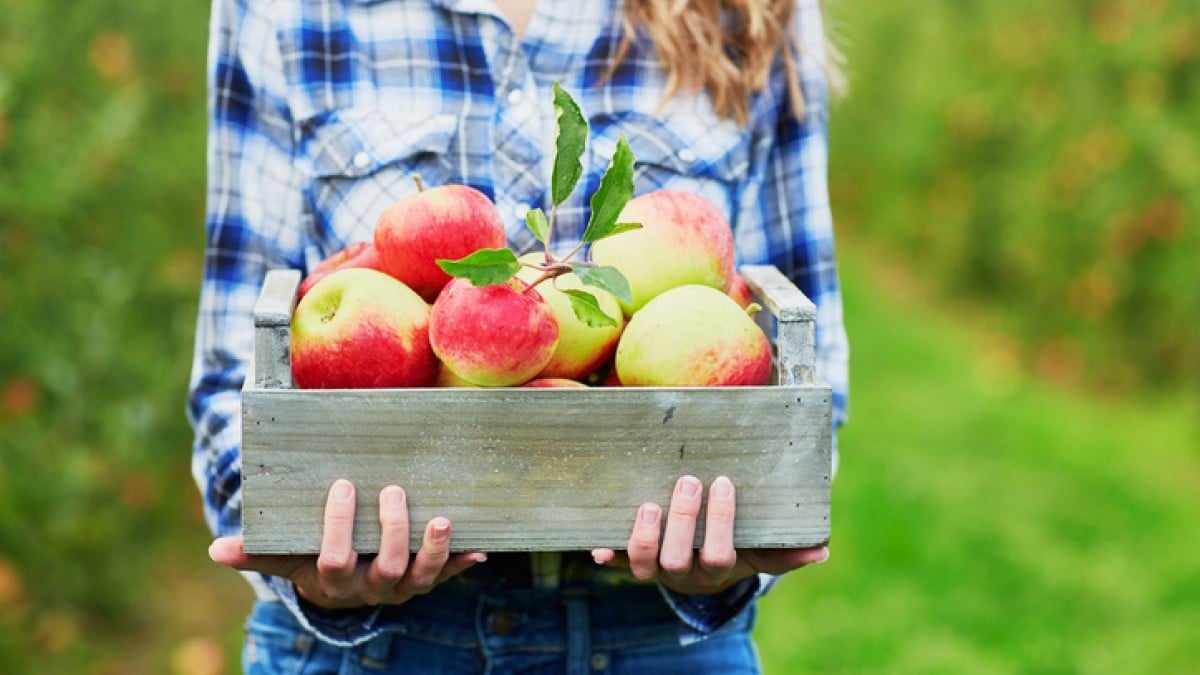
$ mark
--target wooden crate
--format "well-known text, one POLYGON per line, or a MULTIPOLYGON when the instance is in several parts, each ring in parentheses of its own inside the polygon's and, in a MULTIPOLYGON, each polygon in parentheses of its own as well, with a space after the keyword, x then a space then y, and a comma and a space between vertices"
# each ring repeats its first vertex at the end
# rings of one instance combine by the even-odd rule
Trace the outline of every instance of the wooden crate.
POLYGON ((255 310, 256 356, 243 391, 243 520, 246 551, 254 553, 315 553, 319 550, 326 493, 336 478, 348 478, 359 488, 354 543, 359 553, 378 550, 378 494, 384 485, 399 484, 408 492, 414 550, 419 545, 424 523, 438 514, 451 518, 453 550, 512 551, 586 550, 597 547, 625 548, 638 504, 652 500, 666 509, 676 478, 690 473, 708 484, 719 475, 729 476, 737 488, 736 546, 743 547, 796 547, 826 543, 830 532, 831 445, 831 390, 813 374, 815 305, 773 266, 747 266, 740 269, 764 310, 758 316, 775 346, 776 368, 771 386, 722 388, 454 389, 301 390, 292 387, 290 368, 290 325, 300 274, 290 270, 270 271, 255 310))

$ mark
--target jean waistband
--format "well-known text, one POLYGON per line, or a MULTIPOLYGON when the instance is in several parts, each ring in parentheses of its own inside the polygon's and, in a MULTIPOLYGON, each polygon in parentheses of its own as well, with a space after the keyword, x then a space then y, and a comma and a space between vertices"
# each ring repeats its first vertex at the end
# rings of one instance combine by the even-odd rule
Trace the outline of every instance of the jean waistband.
MULTIPOLYGON (((531 556, 527 553, 490 553, 486 562, 473 566, 456 577, 460 582, 482 591, 490 588, 529 589, 545 587, 535 581, 531 556)), ((587 552, 563 552, 561 556, 555 585, 564 588, 606 588, 629 585, 645 585, 648 583, 637 580, 627 569, 598 565, 587 552)))

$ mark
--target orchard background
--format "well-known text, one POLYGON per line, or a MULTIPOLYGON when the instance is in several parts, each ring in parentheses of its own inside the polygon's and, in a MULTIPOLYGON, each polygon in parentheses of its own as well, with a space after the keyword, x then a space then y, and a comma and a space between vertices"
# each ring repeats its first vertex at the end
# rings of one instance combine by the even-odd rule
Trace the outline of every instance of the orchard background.
MULTIPOLYGON (((838 0, 829 21, 848 58, 849 96, 833 107, 831 182, 853 351, 851 422, 842 435, 831 561, 786 578, 762 604, 758 632, 767 673, 1186 673, 1200 663, 1200 557, 1195 520, 1200 501, 1200 1, 1149 0, 867 3, 838 0)), ((0 428, 0 673, 235 673, 242 620, 251 598, 240 578, 206 561, 206 530, 189 470, 190 434, 183 413, 203 243, 204 155, 204 62, 208 7, 205 1, 0 0, 0 428)))

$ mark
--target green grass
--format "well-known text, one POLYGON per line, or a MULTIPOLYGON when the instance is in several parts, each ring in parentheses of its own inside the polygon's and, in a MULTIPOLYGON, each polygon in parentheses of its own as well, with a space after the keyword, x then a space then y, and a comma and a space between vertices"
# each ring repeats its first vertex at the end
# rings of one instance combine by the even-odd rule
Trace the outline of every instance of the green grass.
POLYGON ((843 242, 848 327, 852 338, 852 419, 841 435, 841 465, 835 485, 832 557, 827 564, 786 577, 764 602, 758 632, 767 673, 1186 673, 1200 661, 1194 626, 1200 625, 1200 550, 1195 545, 1195 514, 1200 512, 1200 460, 1195 408, 1184 399, 1102 401, 1049 386, 1015 369, 989 350, 988 333, 974 320, 936 306, 899 271, 871 267, 881 259, 854 252, 854 242, 843 242))

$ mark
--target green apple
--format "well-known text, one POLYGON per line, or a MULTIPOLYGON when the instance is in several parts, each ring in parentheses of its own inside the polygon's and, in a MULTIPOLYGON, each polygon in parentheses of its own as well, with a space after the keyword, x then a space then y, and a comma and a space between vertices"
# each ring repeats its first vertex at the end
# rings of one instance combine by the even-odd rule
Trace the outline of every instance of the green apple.
POLYGON ((626 316, 631 316, 653 298, 668 289, 687 284, 701 284, 723 291, 728 290, 734 271, 735 250, 732 230, 727 218, 707 199, 688 192, 676 190, 658 190, 633 198, 627 202, 617 220, 622 223, 640 223, 642 227, 591 244, 591 258, 596 264, 616 267, 630 283, 631 303, 621 303, 626 316))
POLYGON ((617 347, 615 364, 620 383, 625 386, 729 386, 766 384, 770 378, 772 359, 770 344, 764 332, 744 309, 726 293, 708 286, 693 284, 676 287, 662 293, 651 300, 630 319, 617 347))
MULTIPOLYGON (((601 366, 614 352, 625 323, 619 301, 611 292, 592 286, 585 286, 573 272, 540 282, 536 287, 548 306, 559 328, 559 340, 551 359, 537 375, 542 378, 563 378, 581 380, 601 366), (563 290, 585 290, 595 296, 602 311, 617 322, 612 326, 592 327, 576 317, 569 297, 563 290)), ((535 281, 542 275, 538 269, 524 266, 516 276, 529 284, 535 281)), ((535 252, 522 255, 519 260, 526 263, 542 263, 545 254, 535 252)))

